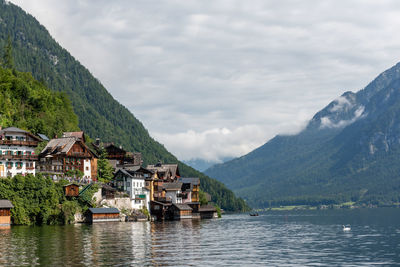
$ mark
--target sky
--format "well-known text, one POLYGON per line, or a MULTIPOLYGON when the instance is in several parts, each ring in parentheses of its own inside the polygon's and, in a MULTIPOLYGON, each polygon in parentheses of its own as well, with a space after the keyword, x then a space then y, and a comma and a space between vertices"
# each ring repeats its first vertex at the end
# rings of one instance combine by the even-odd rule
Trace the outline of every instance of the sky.
POLYGON ((44 25, 59 44, 65 48, 93 74, 119 102, 128 108, 144 125, 152 136, 181 160, 197 158, 219 163, 223 158, 241 156, 253 150, 278 134, 294 134, 303 129, 314 114, 346 91, 357 91, 363 88, 380 73, 400 61, 400 1, 353 0, 341 1, 254 0, 250 1, 220 0, 165 0, 161 1, 145 0, 58 0, 12 0, 44 25))

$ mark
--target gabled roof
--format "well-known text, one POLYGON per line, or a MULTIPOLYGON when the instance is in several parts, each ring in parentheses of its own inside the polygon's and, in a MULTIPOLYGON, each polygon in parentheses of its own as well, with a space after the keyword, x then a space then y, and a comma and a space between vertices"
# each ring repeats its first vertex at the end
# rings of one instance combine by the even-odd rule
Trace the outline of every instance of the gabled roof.
POLYGON ((43 154, 50 155, 54 155, 67 154, 75 143, 78 142, 79 144, 87 149, 87 151, 95 157, 97 157, 97 156, 93 151, 88 148, 84 142, 79 139, 75 137, 62 137, 64 138, 59 138, 51 139, 46 146, 41 152, 42 156, 43 154))
POLYGON ((170 172, 171 176, 171 178, 180 177, 179 168, 178 169, 178 164, 163 164, 159 163, 154 165, 149 165, 145 168, 153 171, 157 171, 159 173, 166 173, 170 172))
POLYGON ((0 131, 0 135, 2 135, 8 133, 23 133, 27 135, 28 135, 34 139, 35 139, 39 142, 43 140, 37 136, 36 136, 29 132, 18 128, 16 127, 8 127, 1 130, 0 131))
POLYGON ((63 137, 75 137, 80 139, 84 141, 82 142, 86 142, 84 133, 83 131, 79 131, 77 132, 65 132, 63 133, 63 137))
POLYGON ((3 199, 1 200, 0 201, 0 208, 12 208, 14 207, 10 200, 7 200, 3 199))
POLYGON ((193 185, 200 185, 200 179, 198 178, 189 178, 183 177, 185 178, 180 178, 179 177, 178 182, 185 183, 183 184, 188 183, 189 183, 193 185))
POLYGON ((174 191, 181 190, 182 186, 182 183, 178 182, 175 182, 171 183, 164 183, 163 186, 163 190, 170 191, 174 191))
POLYGON ((75 137, 67 137, 63 138, 59 138, 51 139, 46 146, 42 151, 41 154, 66 154, 70 150, 77 140, 75 137))
POLYGON ((142 176, 137 176, 142 174, 139 172, 132 171, 123 169, 120 169, 115 173, 114 178, 119 174, 117 173, 122 173, 122 175, 124 175, 126 177, 133 179, 143 179, 146 177, 142 176))
POLYGON ((120 213, 120 211, 116 208, 89 208, 89 211, 93 214, 111 214, 120 213))

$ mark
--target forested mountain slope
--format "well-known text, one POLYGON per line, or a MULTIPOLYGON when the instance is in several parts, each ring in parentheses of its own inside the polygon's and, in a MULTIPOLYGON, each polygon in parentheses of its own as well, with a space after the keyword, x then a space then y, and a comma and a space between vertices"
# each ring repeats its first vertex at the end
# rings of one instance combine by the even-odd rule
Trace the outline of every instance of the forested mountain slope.
POLYGON ((400 202, 400 63, 380 75, 364 89, 356 93, 347 92, 316 114, 301 133, 291 136, 277 136, 251 153, 226 163, 211 167, 205 173, 225 183, 239 195, 248 200, 249 204, 261 207, 286 204, 330 204, 351 201, 376 204, 391 204, 400 202))
MULTIPOLYGON (((89 71, 76 60, 52 38, 46 29, 33 17, 18 7, 10 3, 0 0, 0 47, 4 47, 9 36, 11 37, 13 48, 13 53, 16 69, 25 72, 30 72, 37 79, 41 81, 53 90, 66 93, 69 97, 79 120, 79 128, 83 130, 93 138, 99 137, 104 141, 113 142, 130 151, 137 151, 143 154, 144 164, 157 162, 160 160, 165 163, 178 163, 177 158, 167 151, 164 146, 154 140, 140 122, 123 106, 114 99, 96 78, 91 75, 89 71)), ((208 177, 184 164, 179 162, 181 173, 186 176, 200 177, 202 189, 211 194, 214 201, 226 210, 242 210, 247 208, 243 200, 239 199, 221 183, 208 177)))

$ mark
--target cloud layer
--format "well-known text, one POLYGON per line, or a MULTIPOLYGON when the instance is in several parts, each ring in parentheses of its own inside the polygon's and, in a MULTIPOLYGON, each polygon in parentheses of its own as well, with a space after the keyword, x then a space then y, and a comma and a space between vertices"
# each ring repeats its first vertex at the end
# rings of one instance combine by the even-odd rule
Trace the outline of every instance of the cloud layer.
POLYGON ((181 159, 199 158, 218 160, 226 156, 240 156, 259 146, 278 133, 293 133, 300 130, 314 113, 347 90, 358 91, 378 74, 398 61, 400 54, 400 36, 396 33, 400 26, 400 3, 396 1, 317 1, 272 1, 256 0, 251 2, 218 0, 214 1, 179 1, 175 0, 155 1, 100 0, 95 2, 87 0, 54 1, 48 0, 12 0, 33 15, 46 27, 59 43, 67 49, 101 81, 115 98, 132 111, 144 124, 153 136, 181 159))

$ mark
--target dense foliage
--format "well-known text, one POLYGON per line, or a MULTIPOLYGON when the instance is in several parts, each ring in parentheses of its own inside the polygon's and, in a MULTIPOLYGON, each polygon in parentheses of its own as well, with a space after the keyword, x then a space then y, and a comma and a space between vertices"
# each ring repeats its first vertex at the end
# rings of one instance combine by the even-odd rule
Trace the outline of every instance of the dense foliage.
MULTIPOLYGON (((160 160, 165 163, 178 163, 177 158, 167 151, 164 146, 154 140, 140 122, 123 106, 112 97, 97 79, 93 77, 89 71, 76 60, 52 38, 45 28, 38 23, 35 19, 13 4, 0 1, 0 47, 5 47, 9 36, 11 37, 15 66, 18 70, 32 73, 35 78, 48 85, 51 89, 65 93, 69 96, 75 112, 78 116, 80 129, 84 130, 88 135, 94 138, 98 137, 107 142, 114 142, 128 150, 142 152, 144 164, 154 163, 160 160)), ((180 162, 181 175, 192 177, 200 177, 202 189, 211 194, 213 200, 226 210, 244 210, 248 207, 243 200, 239 199, 221 183, 208 177, 180 162)))
POLYGON ((28 73, 22 73, 9 69, 0 68, 0 125, 4 127, 13 126, 28 130, 34 133, 42 133, 52 137, 65 131, 69 130, 73 131, 78 129, 78 122, 66 93, 59 93, 51 91, 41 83, 37 81, 28 73))
POLYGON ((8 199, 13 203, 14 207, 11 211, 11 217, 14 224, 24 225, 43 224, 59 224, 72 222, 74 219, 74 214, 78 211, 82 211, 88 208, 88 203, 80 201, 79 199, 68 199, 64 196, 63 187, 67 182, 63 181, 55 184, 51 179, 36 175, 37 176, 30 175, 24 176, 18 175, 13 178, 0 179, 0 199, 8 199))

